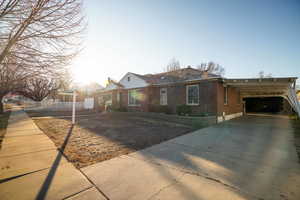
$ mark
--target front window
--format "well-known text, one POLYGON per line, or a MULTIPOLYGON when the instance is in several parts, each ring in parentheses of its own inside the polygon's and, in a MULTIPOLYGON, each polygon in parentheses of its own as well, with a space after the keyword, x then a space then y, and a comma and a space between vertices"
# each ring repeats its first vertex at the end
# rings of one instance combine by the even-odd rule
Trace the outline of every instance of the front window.
POLYGON ((167 88, 161 88, 160 91, 160 105, 167 105, 167 88))
POLYGON ((228 88, 226 87, 224 87, 224 105, 227 105, 228 103, 228 88))
POLYGON ((140 105, 141 96, 141 92, 137 89, 133 90, 129 90, 128 93, 128 105, 140 105))
POLYGON ((187 99, 187 105, 199 105, 199 86, 197 85, 189 85, 186 87, 187 99))

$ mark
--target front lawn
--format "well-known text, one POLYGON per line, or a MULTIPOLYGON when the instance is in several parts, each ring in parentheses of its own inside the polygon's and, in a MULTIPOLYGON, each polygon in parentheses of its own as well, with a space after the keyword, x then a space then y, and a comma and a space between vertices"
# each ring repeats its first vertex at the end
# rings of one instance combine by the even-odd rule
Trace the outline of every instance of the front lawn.
MULTIPOLYGON (((196 129, 194 126, 181 123, 173 120, 167 115, 157 115, 157 118, 152 114, 148 116, 147 114, 142 115, 133 113, 117 113, 95 114, 83 115, 77 119, 77 123, 71 132, 71 118, 65 116, 61 118, 55 115, 48 117, 35 117, 33 118, 38 127, 53 140, 57 147, 61 148, 65 141, 66 145, 64 153, 70 161, 74 163, 76 167, 80 168, 118 156, 130 153, 162 142, 190 132, 196 129), (70 137, 67 137, 70 131, 70 137)), ((33 116, 39 116, 36 114, 30 114, 33 116)))

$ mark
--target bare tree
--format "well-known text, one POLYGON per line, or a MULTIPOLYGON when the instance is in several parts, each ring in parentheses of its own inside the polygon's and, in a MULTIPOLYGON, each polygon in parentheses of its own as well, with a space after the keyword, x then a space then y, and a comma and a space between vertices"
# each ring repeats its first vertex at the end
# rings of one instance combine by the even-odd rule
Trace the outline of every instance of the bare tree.
POLYGON ((164 71, 167 72, 173 71, 177 70, 181 68, 180 66, 180 62, 175 58, 172 58, 169 62, 167 66, 165 67, 164 71))
POLYGON ((264 71, 261 71, 258 73, 258 77, 261 78, 271 78, 272 76, 272 74, 271 73, 265 74, 265 72, 264 71))
POLYGON ((225 68, 218 64, 211 61, 207 63, 201 63, 201 64, 197 66, 197 69, 201 71, 207 71, 207 72, 222 76, 225 74, 225 68))
POLYGON ((0 113, 4 112, 3 111, 3 105, 2 100, 5 95, 12 91, 18 90, 22 90, 24 86, 23 83, 23 81, 27 78, 30 73, 30 72, 25 71, 20 68, 13 66, 12 66, 5 65, 1 67, 0 74, 0 113))
POLYGON ((35 101, 41 101, 48 96, 53 92, 56 92, 60 87, 60 81, 54 78, 50 79, 52 78, 44 77, 46 78, 38 78, 28 79, 25 81, 23 89, 19 91, 19 93, 26 97, 27 97, 35 101))
POLYGON ((59 86, 57 90, 52 90, 49 95, 53 100, 57 98, 59 94, 59 91, 65 91, 70 90, 72 89, 74 85, 73 80, 71 74, 69 70, 64 71, 66 72, 60 74, 58 79, 56 76, 56 82, 57 82, 59 86))
POLYGON ((1 85, 0 103, 3 97, 7 92, 15 90, 14 86, 26 79, 36 77, 48 75, 52 77, 63 72, 74 56, 78 54, 80 50, 82 32, 85 28, 83 18, 81 11, 82 4, 81 0, 0 0, 0 69, 1 85))

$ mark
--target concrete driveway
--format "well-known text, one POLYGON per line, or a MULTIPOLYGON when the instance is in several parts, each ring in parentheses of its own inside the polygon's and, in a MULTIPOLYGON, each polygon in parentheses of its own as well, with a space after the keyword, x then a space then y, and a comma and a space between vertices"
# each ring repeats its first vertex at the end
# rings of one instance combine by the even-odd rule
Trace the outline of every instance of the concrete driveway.
POLYGON ((267 117, 247 116, 203 129, 197 131, 128 155, 119 157, 81 169, 99 189, 111 199, 195 199, 291 199, 300 200, 300 167, 294 145, 293 131, 295 131, 291 121, 287 119, 267 117))

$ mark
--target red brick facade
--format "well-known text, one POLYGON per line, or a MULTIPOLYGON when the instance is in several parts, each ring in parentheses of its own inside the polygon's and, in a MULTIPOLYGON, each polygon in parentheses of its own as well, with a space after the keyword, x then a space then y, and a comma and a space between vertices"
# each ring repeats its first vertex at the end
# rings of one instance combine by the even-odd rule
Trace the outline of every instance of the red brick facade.
POLYGON ((238 89, 228 86, 227 87, 227 104, 225 104, 224 99, 224 92, 225 92, 223 84, 219 83, 217 87, 217 110, 218 110, 217 115, 220 116, 225 112, 224 114, 227 115, 243 112, 243 102, 242 100, 239 92, 238 89))
POLYGON ((125 108, 129 111, 138 111, 147 112, 151 110, 150 107, 153 106, 160 106, 160 88, 167 88, 167 105, 171 112, 172 113, 176 113, 176 107, 179 105, 186 105, 186 89, 187 85, 198 85, 199 89, 199 105, 190 105, 193 114, 207 113, 219 116, 222 116, 224 111, 226 115, 243 112, 243 104, 237 89, 228 86, 228 101, 227 105, 224 105, 224 87, 222 82, 217 79, 212 80, 208 80, 188 83, 180 83, 174 84, 144 87, 145 88, 137 88, 140 93, 140 105, 136 106, 128 105, 128 89, 123 89, 113 90, 101 93, 101 95, 111 93, 112 95, 112 106, 116 108, 120 108, 121 107, 125 108), (118 92, 119 94, 119 101, 118 98, 118 92))

